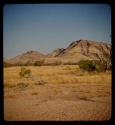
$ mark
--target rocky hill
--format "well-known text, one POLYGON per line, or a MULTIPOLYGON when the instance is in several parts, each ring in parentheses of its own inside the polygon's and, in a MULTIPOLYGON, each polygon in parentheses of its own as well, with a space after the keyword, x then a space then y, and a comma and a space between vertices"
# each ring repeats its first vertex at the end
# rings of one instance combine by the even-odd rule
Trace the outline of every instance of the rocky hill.
POLYGON ((27 52, 17 56, 6 61, 5 62, 12 64, 21 64, 32 63, 39 60, 44 58, 46 56, 41 53, 36 51, 34 51, 30 50, 32 51, 27 51, 27 52))
POLYGON ((54 51, 50 54, 47 54, 51 56, 49 57, 76 57, 76 59, 78 55, 79 55, 91 58, 91 59, 95 59, 96 58, 96 54, 100 54, 99 55, 102 53, 102 49, 106 50, 104 51, 109 51, 109 50, 111 47, 111 45, 107 43, 101 42, 92 41, 88 40, 80 40, 76 41, 73 41, 66 49, 60 48, 62 49, 58 49, 54 51))
POLYGON ((106 43, 102 42, 93 41, 89 40, 85 40, 81 39, 81 40, 71 42, 71 44, 66 48, 59 48, 50 53, 46 55, 41 54, 40 52, 34 51, 29 51, 25 53, 15 57, 7 61, 8 63, 15 64, 20 63, 20 64, 24 63, 22 64, 28 63, 32 63, 39 60, 44 59, 46 64, 50 62, 52 63, 56 61, 61 61, 63 63, 71 62, 75 63, 80 61, 81 60, 94 60, 98 59, 98 56, 102 56, 103 55, 103 51, 106 51, 104 52, 109 53, 111 48, 111 44, 106 43))
POLYGON ((97 60, 99 55, 99 57, 102 56, 103 56, 103 51, 106 51, 104 52, 109 53, 111 48, 111 44, 106 43, 102 42, 93 41, 89 40, 81 40, 83 39, 80 40, 71 42, 71 43, 67 48, 63 48, 55 50, 51 53, 48 54, 48 57, 57 58, 61 60, 61 62, 71 62, 75 63, 80 61, 81 60, 97 60))

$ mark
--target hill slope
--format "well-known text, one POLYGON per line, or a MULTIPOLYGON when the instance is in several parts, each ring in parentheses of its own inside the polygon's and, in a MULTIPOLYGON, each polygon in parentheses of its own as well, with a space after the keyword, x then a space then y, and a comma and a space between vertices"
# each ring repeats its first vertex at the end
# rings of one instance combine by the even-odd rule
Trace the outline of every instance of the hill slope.
POLYGON ((46 56, 41 53, 36 51, 29 51, 27 52, 22 54, 8 60, 7 61, 8 63, 13 64, 19 64, 32 63, 45 57, 46 56))
POLYGON ((53 51, 53 53, 47 55, 49 55, 55 57, 78 57, 78 55, 84 57, 82 56, 88 57, 94 59, 96 58, 96 54, 100 54, 102 53, 102 49, 106 50, 104 51, 109 51, 109 50, 111 47, 111 45, 106 43, 93 41, 87 40, 77 40, 79 41, 74 41, 65 49, 60 49, 53 51))
POLYGON ((81 60, 96 60, 98 56, 102 56, 103 54, 103 50, 107 53, 109 53, 111 48, 111 44, 106 43, 102 42, 98 42, 89 40, 82 40, 82 39, 80 40, 71 42, 71 44, 66 48, 59 48, 50 53, 46 55, 43 55, 42 53, 35 51, 29 51, 23 54, 17 56, 9 60, 7 60, 8 63, 13 64, 21 64, 32 63, 39 60, 44 59, 46 64, 53 63, 57 61, 61 61, 62 63, 71 62, 75 62, 75 63, 80 61, 81 60))

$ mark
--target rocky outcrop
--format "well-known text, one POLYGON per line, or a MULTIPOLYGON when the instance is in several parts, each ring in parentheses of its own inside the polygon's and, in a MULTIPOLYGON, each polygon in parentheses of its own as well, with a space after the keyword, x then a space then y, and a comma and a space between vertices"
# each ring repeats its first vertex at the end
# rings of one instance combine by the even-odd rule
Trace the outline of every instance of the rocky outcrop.
POLYGON ((78 56, 78 55, 83 57, 87 57, 91 59, 96 59, 97 57, 97 53, 98 55, 102 54, 102 50, 104 49, 105 51, 109 51, 111 47, 111 45, 107 43, 102 42, 98 42, 89 40, 79 40, 77 41, 73 41, 67 48, 63 49, 58 49, 58 52, 57 50, 52 53, 55 53, 54 55, 52 54, 51 55, 49 54, 50 56, 55 57, 55 56, 60 57, 64 57, 68 58, 66 57, 70 58, 68 57, 77 58, 78 56))

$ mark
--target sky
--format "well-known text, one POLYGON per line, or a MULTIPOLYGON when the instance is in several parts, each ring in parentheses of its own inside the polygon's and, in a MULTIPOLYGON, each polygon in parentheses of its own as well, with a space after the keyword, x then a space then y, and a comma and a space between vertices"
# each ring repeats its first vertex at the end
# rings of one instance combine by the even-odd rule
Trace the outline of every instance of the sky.
POLYGON ((107 4, 8 4, 4 6, 3 11, 3 57, 6 59, 14 57, 18 55, 27 51, 32 50, 38 51, 44 54, 47 54, 58 48, 65 48, 73 41, 80 40, 78 39, 83 39, 99 41, 111 42, 111 7, 107 4))

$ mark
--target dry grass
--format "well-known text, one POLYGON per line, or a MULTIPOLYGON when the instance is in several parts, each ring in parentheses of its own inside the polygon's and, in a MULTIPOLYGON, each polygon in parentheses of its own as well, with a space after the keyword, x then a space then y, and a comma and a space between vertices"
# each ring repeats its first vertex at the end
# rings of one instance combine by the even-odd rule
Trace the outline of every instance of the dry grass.
MULTIPOLYGON (((111 94, 111 72, 99 73, 90 73, 81 71, 77 65, 64 65, 60 66, 49 66, 33 67, 31 66, 27 68, 32 71, 32 75, 37 78, 39 78, 46 82, 46 84, 74 84, 73 89, 72 91, 75 92, 84 93, 83 97, 84 96, 85 96, 89 98, 92 97, 106 96, 111 94)), ((20 67, 12 67, 8 68, 4 68, 4 87, 7 88, 16 88, 21 90, 26 89, 30 86, 31 87, 37 85, 36 82, 31 80, 32 79, 21 78, 19 77, 20 67)), ((56 94, 63 91, 58 88, 55 88, 54 90, 56 94)), ((34 96, 34 91, 33 94, 34 96)), ((36 91, 35 93, 37 94, 36 91)))
POLYGON ((34 95, 38 95, 38 92, 33 92, 30 94, 34 95))
POLYGON ((4 68, 4 102, 5 118, 8 120, 56 120, 54 119, 67 120, 90 120, 88 119, 95 120, 106 120, 110 118, 111 112, 111 72, 99 73, 90 73, 81 71, 77 65, 63 65, 59 66, 43 66, 37 67, 29 66, 26 68, 31 70, 33 76, 42 80, 46 83, 42 86, 36 84, 36 82, 31 79, 21 78, 19 74, 21 68, 19 67, 10 67, 4 68), (63 115, 61 111, 64 111, 62 112, 66 115, 63 115))
MULTIPOLYGON (((81 71, 78 67, 77 65, 67 65, 65 66, 49 66, 33 67, 31 66, 27 68, 32 71, 32 75, 37 78, 39 78, 43 80, 47 83, 54 83, 52 84, 59 83, 57 84, 62 83, 66 84, 69 83, 77 83, 75 84, 82 83, 86 83, 90 84, 95 83, 100 84, 104 83, 105 84, 109 82, 111 82, 111 73, 93 73, 93 74, 81 71)), ((28 83, 29 85, 33 85, 35 82, 30 79, 22 78, 21 79, 19 75, 20 69, 20 67, 11 67, 9 68, 4 68, 4 82, 5 86, 10 87, 12 87, 20 83, 28 83)))

